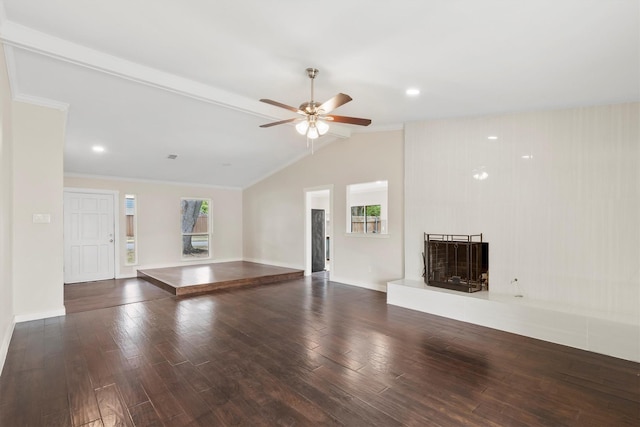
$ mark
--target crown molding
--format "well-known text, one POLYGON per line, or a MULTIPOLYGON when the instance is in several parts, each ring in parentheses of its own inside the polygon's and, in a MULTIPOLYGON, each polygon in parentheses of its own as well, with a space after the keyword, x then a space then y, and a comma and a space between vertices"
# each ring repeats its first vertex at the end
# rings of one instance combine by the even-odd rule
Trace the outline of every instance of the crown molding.
POLYGON ((124 182, 130 182, 143 183, 167 185, 187 187, 204 188, 237 191, 242 191, 244 188, 232 186, 225 186, 209 184, 186 182, 160 180, 137 178, 114 176, 98 175, 70 172, 65 172, 64 177, 72 178, 100 180, 124 182))
POLYGON ((20 93, 17 82, 17 78, 14 53, 12 47, 7 45, 3 46, 5 61, 7 68, 7 72, 12 99, 15 99, 15 96, 20 93))
POLYGON ((46 98, 34 96, 19 93, 13 97, 13 101, 28 103, 40 106, 54 109, 62 111, 66 113, 69 108, 69 104, 62 102, 46 98))
MULTIPOLYGON (((101 72, 205 102, 264 118, 281 120, 287 118, 280 109, 243 96, 154 68, 105 53, 37 31, 28 27, 5 20, 0 33, 0 38, 5 45, 35 53, 65 62, 101 72)), ((351 130, 345 126, 331 125, 330 133, 336 137, 347 138, 351 135, 351 130)), ((14 70, 13 81, 14 98, 18 96, 20 92, 17 87, 14 70)))

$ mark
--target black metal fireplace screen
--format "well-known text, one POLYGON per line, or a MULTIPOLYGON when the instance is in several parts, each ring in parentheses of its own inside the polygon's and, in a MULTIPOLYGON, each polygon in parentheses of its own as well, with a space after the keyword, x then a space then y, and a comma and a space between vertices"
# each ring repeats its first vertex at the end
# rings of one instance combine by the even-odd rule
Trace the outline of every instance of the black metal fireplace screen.
POLYGON ((474 292, 488 289, 488 243, 482 241, 482 234, 474 235, 462 235, 430 234, 424 233, 424 251, 423 255, 425 267, 424 276, 427 285, 465 292, 474 292))

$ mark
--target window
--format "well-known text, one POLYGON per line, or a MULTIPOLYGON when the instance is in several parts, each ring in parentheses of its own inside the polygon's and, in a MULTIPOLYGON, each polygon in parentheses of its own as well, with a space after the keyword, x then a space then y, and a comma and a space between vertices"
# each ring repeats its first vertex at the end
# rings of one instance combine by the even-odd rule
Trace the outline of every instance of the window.
POLYGON ((183 259, 204 258, 210 257, 210 225, 209 214, 210 200, 206 199, 181 199, 181 221, 182 243, 182 253, 183 259))
POLYGON ((351 206, 351 233, 381 233, 381 221, 380 219, 381 205, 372 205, 368 206, 351 206))
POLYGON ((126 194, 125 197, 125 211, 126 233, 126 243, 125 241, 126 249, 126 260, 125 265, 133 265, 137 264, 137 250, 136 237, 137 233, 136 202, 136 195, 126 194))
POLYGON ((365 183, 355 184, 347 186, 347 233, 356 234, 387 234, 387 198, 388 180, 365 183))

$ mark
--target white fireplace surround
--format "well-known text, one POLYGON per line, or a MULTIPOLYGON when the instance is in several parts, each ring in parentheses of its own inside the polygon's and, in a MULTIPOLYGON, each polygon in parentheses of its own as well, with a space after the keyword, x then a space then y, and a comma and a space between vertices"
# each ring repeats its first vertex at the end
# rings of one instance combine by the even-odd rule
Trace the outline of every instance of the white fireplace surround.
POLYGON ((415 280, 398 280, 387 283, 387 303, 407 308, 534 338, 634 361, 640 362, 640 328, 633 316, 614 315, 567 307, 547 302, 484 291, 469 294, 461 292, 427 286, 422 282, 415 280))
POLYGON ((640 103, 626 104, 480 117, 422 121, 405 124, 405 223, 404 236, 405 278, 388 284, 388 303, 630 360, 640 361, 640 174, 640 103), (483 240, 490 242, 489 291, 466 294, 425 286, 422 277, 423 233, 430 230, 446 233, 483 233, 483 240), (524 298, 515 298, 513 281, 516 277, 524 298), (485 173, 484 180, 474 178, 480 167, 485 173))

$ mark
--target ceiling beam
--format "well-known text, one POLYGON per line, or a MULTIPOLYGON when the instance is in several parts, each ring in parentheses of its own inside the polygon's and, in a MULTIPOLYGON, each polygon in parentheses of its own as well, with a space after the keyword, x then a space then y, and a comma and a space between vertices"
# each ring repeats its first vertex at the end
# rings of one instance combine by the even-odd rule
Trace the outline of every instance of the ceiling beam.
MULTIPOLYGON (((186 78, 102 52, 46 34, 8 20, 4 20, 0 29, 0 39, 8 46, 25 50, 136 82, 198 100, 256 116, 262 117, 268 120, 290 118, 277 108, 261 103, 256 99, 249 98, 186 78)), ((348 127, 332 124, 329 133, 334 136, 341 138, 347 138, 351 136, 351 131, 348 127)), ((12 94, 16 97, 29 94, 12 94)), ((11 87, 18 88, 17 81, 11 87)))

